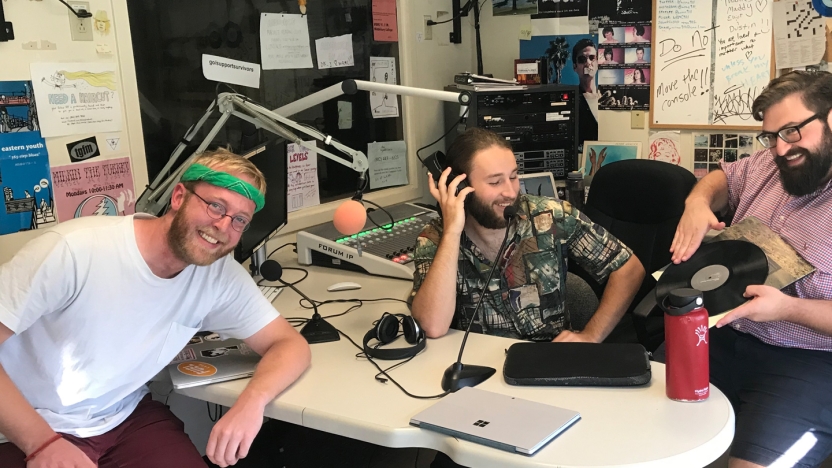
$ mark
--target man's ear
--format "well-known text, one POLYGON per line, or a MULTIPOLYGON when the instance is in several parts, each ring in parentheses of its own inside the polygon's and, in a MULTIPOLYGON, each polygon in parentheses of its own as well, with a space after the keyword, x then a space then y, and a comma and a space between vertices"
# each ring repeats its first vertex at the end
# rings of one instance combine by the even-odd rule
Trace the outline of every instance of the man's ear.
POLYGON ((181 207, 185 201, 187 197, 187 190, 184 185, 180 182, 175 186, 171 196, 170 206, 172 211, 178 211, 181 207))

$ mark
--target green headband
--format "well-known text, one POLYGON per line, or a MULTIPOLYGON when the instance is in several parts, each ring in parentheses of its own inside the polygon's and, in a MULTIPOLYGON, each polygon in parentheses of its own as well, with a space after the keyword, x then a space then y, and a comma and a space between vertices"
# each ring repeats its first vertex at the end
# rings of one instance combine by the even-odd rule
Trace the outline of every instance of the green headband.
POLYGON ((255 213, 261 210, 265 204, 265 199, 262 193, 252 185, 245 181, 225 172, 217 171, 211 169, 203 165, 194 163, 183 174, 180 180, 181 182, 194 181, 201 181, 236 192, 253 201, 256 207, 255 213))

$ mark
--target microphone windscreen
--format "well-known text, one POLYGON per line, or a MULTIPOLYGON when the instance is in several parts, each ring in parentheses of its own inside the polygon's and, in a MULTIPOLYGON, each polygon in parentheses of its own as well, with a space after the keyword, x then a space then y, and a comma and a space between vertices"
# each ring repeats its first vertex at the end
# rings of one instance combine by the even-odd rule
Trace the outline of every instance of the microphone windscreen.
POLYGON ((505 220, 510 220, 515 216, 517 212, 517 208, 513 205, 512 205, 505 207, 503 215, 505 220))
POLYGON ((365 225, 367 217, 364 205, 357 201, 353 200, 349 200, 341 204, 335 211, 333 217, 333 222, 337 231, 344 235, 352 235, 361 231, 365 225))
POLYGON ((274 282, 280 280, 282 276, 282 267, 277 261, 271 260, 266 260, 261 264, 260 269, 260 274, 265 280, 274 282))

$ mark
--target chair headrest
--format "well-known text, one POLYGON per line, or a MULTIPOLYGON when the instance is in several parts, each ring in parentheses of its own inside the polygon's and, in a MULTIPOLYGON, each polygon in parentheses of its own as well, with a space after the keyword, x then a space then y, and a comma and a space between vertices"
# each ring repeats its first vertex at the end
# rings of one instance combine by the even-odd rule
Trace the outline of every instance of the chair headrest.
POLYGON ((696 177, 686 169, 666 162, 647 160, 623 160, 601 167, 592 180, 587 205, 616 219, 640 223, 656 223, 681 216, 684 211, 684 201, 696 183, 696 177))

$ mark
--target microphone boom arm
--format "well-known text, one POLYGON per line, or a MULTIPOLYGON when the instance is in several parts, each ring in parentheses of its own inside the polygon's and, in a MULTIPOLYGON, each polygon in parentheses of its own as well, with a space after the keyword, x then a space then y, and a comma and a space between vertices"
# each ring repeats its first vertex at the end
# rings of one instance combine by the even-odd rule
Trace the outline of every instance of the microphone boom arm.
POLYGON ((360 90, 435 99, 440 101, 457 102, 465 108, 472 98, 468 92, 459 93, 350 79, 329 87, 274 110, 270 110, 240 94, 232 93, 221 93, 210 105, 202 117, 190 127, 169 158, 167 163, 153 181, 142 193, 136 203, 136 211, 159 215, 163 213, 174 188, 190 161, 205 150, 232 115, 273 133, 289 141, 314 151, 318 154, 354 170, 359 173, 359 186, 363 186, 370 165, 366 155, 343 144, 313 127, 301 124, 288 117, 344 94, 352 95, 360 90), (173 168, 186 148, 215 111, 219 111, 220 117, 194 152, 174 171, 173 168), (334 148, 346 156, 339 156, 323 148, 306 144, 293 130, 305 134, 334 148))

